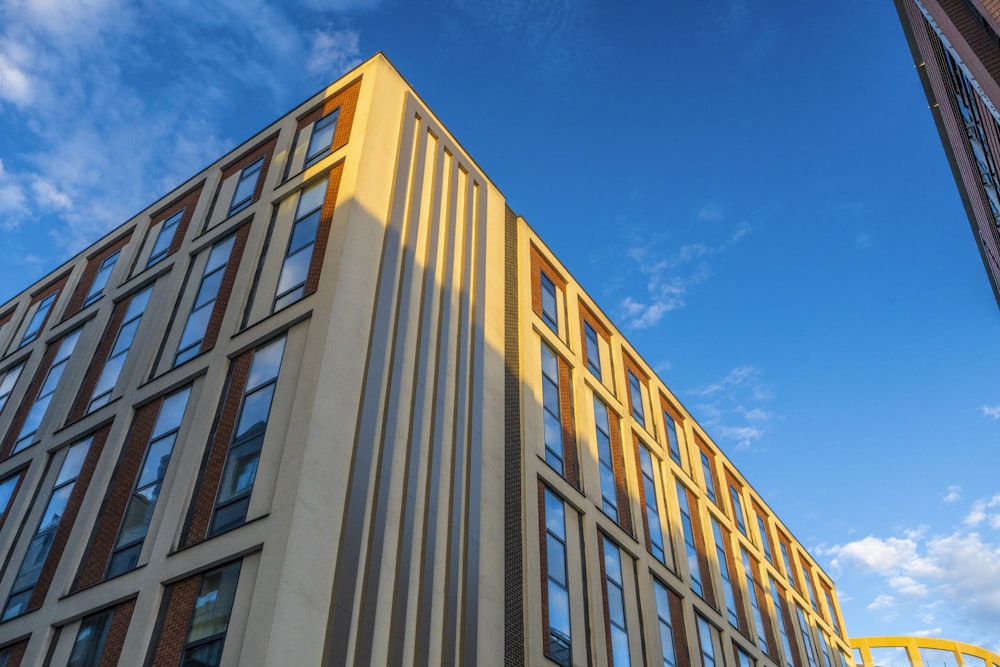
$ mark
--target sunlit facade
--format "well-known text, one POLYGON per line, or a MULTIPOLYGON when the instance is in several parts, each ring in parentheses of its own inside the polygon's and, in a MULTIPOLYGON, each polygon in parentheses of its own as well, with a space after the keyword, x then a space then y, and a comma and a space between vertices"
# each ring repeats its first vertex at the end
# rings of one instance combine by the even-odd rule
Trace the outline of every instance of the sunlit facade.
POLYGON ((855 665, 859 667, 1000 667, 1000 656, 983 648, 965 643, 939 638, 897 636, 875 637, 852 638, 851 643, 855 665))
POLYGON ((0 665, 587 665, 699 667, 848 667, 852 658, 833 582, 610 320, 384 57, 378 54, 269 126, 0 307, 0 594, 0 665))
POLYGON ((895 0, 896 5, 926 94, 995 296, 1000 304, 1000 156, 1000 8, 1000 4, 991 0, 895 0))

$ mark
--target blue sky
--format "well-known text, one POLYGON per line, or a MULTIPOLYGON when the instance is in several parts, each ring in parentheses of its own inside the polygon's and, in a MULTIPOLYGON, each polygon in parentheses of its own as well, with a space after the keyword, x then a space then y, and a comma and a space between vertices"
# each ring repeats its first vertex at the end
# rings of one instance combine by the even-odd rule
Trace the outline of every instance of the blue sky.
POLYGON ((820 4, 781 0, 716 0, 616 3, 587 0, 265 1, 0 0, 0 300, 7 299, 369 55, 382 49, 592 295, 837 582, 848 632, 854 636, 915 633, 954 638, 1000 650, 1000 487, 995 474, 1000 426, 1000 311, 994 302, 891 1, 855 0, 820 4))

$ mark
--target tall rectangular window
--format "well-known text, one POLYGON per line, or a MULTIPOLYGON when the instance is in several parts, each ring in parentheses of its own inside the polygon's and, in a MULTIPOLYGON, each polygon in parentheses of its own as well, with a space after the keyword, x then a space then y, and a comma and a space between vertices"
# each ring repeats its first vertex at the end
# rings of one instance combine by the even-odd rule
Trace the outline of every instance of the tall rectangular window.
POLYGON ((738 529, 743 536, 747 536, 745 517, 741 500, 740 492, 737 487, 731 484, 729 488, 734 518, 738 529))
POLYGON ((113 614, 113 609, 109 609, 87 617, 82 620, 73 645, 67 667, 98 667, 99 665, 113 614))
POLYGON ((119 250, 105 259, 101 264, 85 296, 82 307, 85 307, 96 301, 101 297, 120 254, 119 250))
POLYGON ((658 477, 653 457, 645 446, 639 446, 640 469, 643 482, 643 491, 645 508, 646 530, 649 540, 649 548, 652 554, 662 563, 666 563, 663 533, 656 491, 657 485, 656 481, 658 477))
POLYGON ((310 166, 330 154, 340 110, 337 108, 314 123, 306 153, 305 166, 310 166))
POLYGON ((618 492, 614 467, 614 462, 611 439, 611 430, 607 406, 595 396, 594 401, 595 427, 598 450, 601 495, 603 511, 617 523, 619 519, 618 502, 618 492))
POLYGON ((182 667, 216 667, 220 664, 239 577, 241 563, 238 561, 203 575, 199 591, 195 601, 193 615, 183 651, 182 667))
POLYGON ((797 589, 795 579, 795 575, 791 559, 789 555, 788 548, 784 540, 779 537, 779 545, 786 572, 787 579, 789 584, 793 589, 797 589))
POLYGON ((17 381, 24 366, 24 362, 21 362, 0 375, 0 411, 2 411, 17 381))
POLYGON ((760 535, 763 552, 768 562, 774 564, 773 554, 770 537, 765 520, 761 514, 757 511, 756 518, 760 535))
POLYGON ((556 663, 567 667, 571 665, 572 653, 570 611, 568 584, 565 505, 562 500, 546 488, 544 494, 544 520, 546 537, 545 550, 545 562, 547 625, 547 656, 556 663))
POLYGON ((736 650, 738 665, 738 667, 754 667, 755 661, 742 649, 736 646, 736 650))
MULTIPOLYGON (((674 644, 674 626, 671 613, 670 602, 670 594, 667 588, 654 578, 654 588, 661 646, 662 663, 663 667, 676 667, 677 662, 674 644)), ((683 637, 683 632, 678 633, 683 637)))
POLYGON ((691 588, 700 597, 705 598, 705 592, 702 580, 702 576, 694 532, 693 524, 687 489, 679 481, 676 486, 679 507, 688 563, 691 576, 691 588))
POLYGON ((640 425, 645 426, 643 398, 640 380, 631 370, 627 371, 631 411, 632 416, 638 421, 640 425))
POLYGON ((309 269, 311 262, 329 179, 324 178, 309 186, 300 193, 290 237, 278 281, 273 310, 277 311, 303 298, 309 269))
POLYGON ((256 350, 251 364, 246 388, 243 395, 234 436, 229 448, 219 487, 209 533, 212 536, 241 525, 246 518, 260 454, 265 434, 285 343, 282 337, 256 350))
POLYGON ((697 624, 697 628, 702 667, 716 667, 716 657, 714 637, 714 628, 702 617, 696 614, 697 624))
POLYGON ((250 205, 252 203, 257 184, 263 168, 265 157, 263 156, 252 164, 242 170, 228 210, 228 215, 231 216, 250 205))
POLYGON ((31 444, 52 399, 66 366, 82 331, 78 329, 63 338, 42 385, 29 411, 25 421, 20 430, 13 447, 13 452, 21 451, 31 444))
POLYGON ((209 255, 192 308, 186 321, 175 356, 174 367, 194 357, 200 352, 222 284, 225 271, 237 236, 234 234, 214 245, 209 255))
POLYGON ((802 567, 803 577, 806 587, 811 605, 814 611, 819 612, 818 602, 812 579, 811 569, 807 563, 801 562, 802 567))
POLYGON ((552 331, 558 334, 558 304, 557 289, 554 283, 543 270, 540 274, 541 296, 541 313, 543 319, 552 331))
POLYGON ((134 339, 152 291, 152 285, 132 297, 129 304, 113 345, 102 369, 87 408, 88 413, 108 404, 134 339))
POLYGON ((791 627, 783 609, 783 600, 781 596, 777 584, 772 578, 770 581, 770 589, 772 600, 775 610, 776 622, 784 653, 784 663, 785 667, 793 667, 797 664, 794 655, 789 635, 791 631, 791 627))
POLYGON ((23 471, 11 475, 0 481, 0 527, 4 522, 23 473, 23 471))
POLYGON ((711 520, 717 556, 717 561, 722 581, 728 619, 732 626, 740 629, 739 615, 734 590, 734 582, 731 576, 727 556, 727 536, 716 519, 712 516, 711 520))
POLYGON ((563 440, 559 378, 559 367, 558 358, 545 343, 541 344, 543 425, 546 463, 562 475, 564 474, 563 450, 564 446, 563 440))
POLYGON ((628 667, 630 663, 630 654, 625 609, 624 584, 620 551, 616 545, 606 538, 602 538, 603 545, 604 583, 604 590, 608 605, 607 631, 609 644, 611 663, 614 667, 628 667))
POLYGON ((5 621, 23 614, 27 610, 32 593, 38 580, 66 508, 93 438, 88 438, 69 447, 58 474, 47 504, 16 576, 0 621, 5 621))
POLYGON ((584 329, 586 360, 588 367, 597 379, 601 379, 601 370, 600 349, 597 332, 589 322, 584 321, 583 324, 584 329))
POLYGON ((763 617, 763 613, 760 605, 759 592, 760 587, 755 576, 750 557, 746 550, 741 549, 742 561, 748 596, 754 619, 758 646, 765 655, 770 655, 770 652, 763 617))
POLYGON ((817 634, 821 650, 821 656, 823 660, 823 667, 836 667, 831 659, 831 653, 825 633, 819 628, 817 628, 817 634))
POLYGON ((824 590, 824 593, 830 619, 836 634, 842 636, 842 632, 839 623, 835 606, 831 595, 828 590, 824 590))
POLYGON ((22 347, 32 342, 38 337, 50 311, 58 295, 58 290, 53 292, 43 299, 35 310, 27 326, 18 347, 22 347))
POLYGON ((677 431, 677 426, 673 417, 668 411, 663 410, 664 422, 667 438, 669 455, 678 465, 682 465, 682 461, 678 436, 677 431))
POLYGON ((802 608, 796 604, 795 608, 798 620, 804 648, 810 667, 817 667, 816 656, 814 649, 811 633, 811 628, 809 623, 802 608))
POLYGON ((715 480, 715 476, 711 460, 707 453, 703 450, 699 450, 705 486, 707 495, 712 502, 718 504, 715 480))
POLYGON ((152 266, 163 259, 167 256, 175 234, 184 213, 184 208, 177 212, 165 220, 161 225, 156 239, 147 261, 147 268, 152 266))
POLYGON ((108 566, 107 577, 113 577, 133 569, 136 565, 149 527, 185 411, 191 388, 187 387, 163 399, 145 454, 143 463, 128 501, 108 566))

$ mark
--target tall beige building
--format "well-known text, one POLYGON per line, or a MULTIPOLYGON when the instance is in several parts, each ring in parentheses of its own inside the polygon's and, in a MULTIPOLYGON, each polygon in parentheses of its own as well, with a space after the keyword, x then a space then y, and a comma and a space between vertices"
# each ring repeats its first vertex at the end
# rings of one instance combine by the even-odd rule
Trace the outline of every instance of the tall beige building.
POLYGON ((832 581, 551 252, 385 58, 377 54, 0 308, 0 554, 0 665, 659 665, 675 667, 847 667, 850 650, 832 581))

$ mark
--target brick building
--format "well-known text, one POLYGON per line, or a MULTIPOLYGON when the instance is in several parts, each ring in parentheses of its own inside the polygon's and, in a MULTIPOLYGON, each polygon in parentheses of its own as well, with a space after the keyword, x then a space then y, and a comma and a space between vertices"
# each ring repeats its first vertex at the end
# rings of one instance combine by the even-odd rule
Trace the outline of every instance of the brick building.
POLYGON ((618 330, 380 53, 289 113, 0 307, 0 586, 0 666, 21 665, 670 665, 674 667, 846 667, 851 653, 832 581, 618 330))
POLYGON ((1000 141, 1000 4, 995 0, 894 0, 925 92, 996 299, 1000 303, 1000 141))

